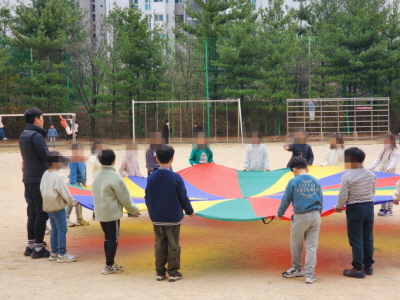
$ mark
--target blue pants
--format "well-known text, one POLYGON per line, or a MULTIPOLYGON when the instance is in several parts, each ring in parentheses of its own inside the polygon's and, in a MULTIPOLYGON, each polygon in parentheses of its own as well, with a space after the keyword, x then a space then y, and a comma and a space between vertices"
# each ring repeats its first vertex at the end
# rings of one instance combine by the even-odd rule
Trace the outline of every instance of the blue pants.
POLYGON ((352 249, 352 253, 353 259, 352 264, 354 269, 358 270, 362 270, 364 264, 368 269, 374 263, 373 256, 374 251, 373 242, 374 207, 373 202, 364 202, 366 203, 353 204, 347 205, 346 213, 347 221, 347 227, 349 242, 352 249))
POLYGON ((6 136, 3 128, 0 128, 0 138, 2 139, 6 138, 6 136))
POLYGON ((66 254, 66 234, 68 230, 66 220, 66 213, 65 208, 61 210, 56 212, 48 212, 49 218, 50 218, 51 230, 50 236, 51 250, 52 253, 57 253, 60 255, 66 254))

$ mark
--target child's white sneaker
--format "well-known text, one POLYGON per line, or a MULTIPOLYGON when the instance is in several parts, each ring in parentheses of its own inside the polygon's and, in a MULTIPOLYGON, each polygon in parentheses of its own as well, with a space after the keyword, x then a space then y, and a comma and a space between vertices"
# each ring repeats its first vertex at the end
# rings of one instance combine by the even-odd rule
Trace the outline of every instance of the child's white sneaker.
POLYGON ((57 261, 57 263, 65 263, 65 262, 67 263, 76 261, 76 256, 72 255, 65 253, 67 254, 61 255, 59 255, 57 261))
POLYGON ((308 278, 307 276, 305 281, 307 284, 311 284, 315 282, 316 280, 317 282, 317 277, 315 276, 309 276, 308 278))
POLYGON ((51 253, 49 257, 49 261, 56 261, 58 258, 58 254, 56 253, 51 253))
POLYGON ((73 227, 77 225, 69 220, 71 219, 67 219, 67 226, 69 227, 73 227))
POLYGON ((296 277, 300 277, 304 275, 304 272, 301 270, 293 269, 295 268, 290 268, 290 269, 282 273, 282 276, 288 278, 296 277))
POLYGON ((115 262, 113 266, 108 266, 106 265, 103 270, 102 273, 102 274, 106 275, 110 274, 114 274, 123 272, 123 268, 122 266, 118 266, 115 262))

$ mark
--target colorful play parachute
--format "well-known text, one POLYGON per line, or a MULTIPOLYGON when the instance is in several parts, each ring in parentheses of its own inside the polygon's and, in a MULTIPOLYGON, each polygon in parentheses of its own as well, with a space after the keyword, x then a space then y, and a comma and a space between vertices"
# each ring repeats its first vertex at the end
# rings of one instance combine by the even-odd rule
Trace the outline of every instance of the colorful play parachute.
MULTIPOLYGON (((286 185, 293 175, 288 168, 267 172, 256 171, 252 172, 245 172, 210 163, 202 165, 196 165, 178 172, 184 180, 188 195, 198 216, 211 219, 230 221, 245 221, 264 220, 275 216, 283 196, 286 185)), ((336 203, 342 177, 344 170, 338 167, 328 167, 310 166, 309 173, 318 179, 323 190, 324 199, 323 204, 322 217, 333 213, 333 207, 336 203)), ((381 172, 375 172, 377 179, 374 203, 377 204, 391 201, 393 192, 396 184, 400 179, 399 175, 381 172)), ((138 177, 126 177, 125 179, 131 194, 132 200, 138 205, 141 210, 145 210, 144 193, 147 179, 138 177)), ((70 191, 81 205, 89 209, 93 209, 93 198, 90 188, 69 185, 70 191)), ((292 207, 290 206, 283 218, 288 220, 292 214, 292 207)))

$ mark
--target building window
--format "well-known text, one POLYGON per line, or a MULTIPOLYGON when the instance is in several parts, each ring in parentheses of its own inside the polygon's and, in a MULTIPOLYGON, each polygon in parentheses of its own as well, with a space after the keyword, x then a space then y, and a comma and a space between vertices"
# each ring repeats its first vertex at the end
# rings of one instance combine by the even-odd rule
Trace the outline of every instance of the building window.
POLYGON ((92 12, 95 12, 95 4, 93 4, 92 7, 92 12))
POLYGON ((179 22, 183 22, 184 18, 183 19, 183 15, 176 15, 175 18, 175 20, 179 22))
POLYGON ((145 10, 151 10, 151 7, 150 0, 145 0, 145 10))
POLYGON ((252 9, 255 10, 256 10, 256 0, 251 0, 252 4, 252 9))
POLYGON ((154 2, 163 2, 163 0, 154 0, 154 2))
POLYGON ((155 15, 155 21, 164 21, 163 15, 155 15))
POLYGON ((183 0, 175 0, 175 3, 183 3, 183 0))
POLYGON ((148 28, 151 29, 152 27, 151 20, 152 22, 152 15, 146 15, 147 17, 148 28))
POLYGON ((94 14, 93 13, 92 18, 93 22, 97 21, 96 20, 96 15, 94 14))
POLYGON ((139 7, 138 4, 138 0, 130 0, 131 7, 137 9, 138 11, 139 7))
POLYGON ((169 14, 166 14, 166 21, 168 24, 169 18, 169 14))

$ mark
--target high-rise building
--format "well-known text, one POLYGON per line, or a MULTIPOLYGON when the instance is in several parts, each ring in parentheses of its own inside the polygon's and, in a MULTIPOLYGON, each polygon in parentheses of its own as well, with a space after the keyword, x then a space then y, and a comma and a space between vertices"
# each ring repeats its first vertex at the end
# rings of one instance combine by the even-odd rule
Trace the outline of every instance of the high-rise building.
MULTIPOLYGON (((186 7, 191 5, 195 10, 199 9, 195 4, 193 0, 107 0, 107 11, 113 9, 115 3, 120 7, 124 7, 131 6, 142 11, 147 18, 149 28, 154 28, 156 25, 165 28, 166 35, 173 36, 173 30, 176 24, 176 20, 182 20, 186 23, 196 24, 198 20, 191 19, 186 13, 186 7)), ((284 5, 289 7, 300 8, 301 3, 304 5, 313 0, 285 0, 284 5)), ((248 0, 252 2, 255 10, 267 7, 274 0, 248 0)))
POLYGON ((103 25, 103 20, 106 15, 106 6, 107 0, 75 0, 75 2, 80 8, 84 10, 85 14, 85 24, 92 32, 93 38, 101 38, 102 35, 104 35, 104 31, 102 27, 103 25))

